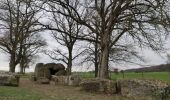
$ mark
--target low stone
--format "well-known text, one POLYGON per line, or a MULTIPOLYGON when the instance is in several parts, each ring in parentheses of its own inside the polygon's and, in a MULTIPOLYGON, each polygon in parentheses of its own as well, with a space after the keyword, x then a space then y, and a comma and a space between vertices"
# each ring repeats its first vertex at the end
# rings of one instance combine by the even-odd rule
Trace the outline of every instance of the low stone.
POLYGON ((146 80, 142 79, 144 80, 140 79, 132 79, 130 80, 120 80, 121 86, 121 93, 126 96, 149 96, 160 97, 162 98, 169 94, 169 90, 168 86, 169 88, 168 84, 165 83, 157 80, 146 80))
POLYGON ((63 85, 75 86, 79 86, 80 82, 81 82, 81 78, 77 75, 64 76, 60 76, 52 75, 52 80, 56 83, 54 84, 63 85))
POLYGON ((59 71, 54 75, 59 76, 65 76, 67 74, 66 70, 61 70, 59 71))
POLYGON ((81 89, 89 92, 98 92, 100 89, 100 82, 94 81, 84 81, 80 83, 80 86, 83 88, 81 89))
POLYGON ((31 75, 30 78, 30 80, 34 82, 35 81, 37 81, 37 79, 35 75, 31 75))
POLYGON ((19 86, 19 82, 20 76, 18 75, 17 74, 4 72, 5 73, 1 73, 0 76, 0 86, 19 86))
POLYGON ((79 75, 72 75, 68 76, 68 78, 66 80, 67 84, 70 86, 79 86, 81 81, 81 79, 79 75))
POLYGON ((112 94, 117 93, 116 82, 111 80, 103 79, 91 79, 87 80, 83 80, 80 84, 80 86, 81 86, 83 90, 93 92, 103 92, 108 94, 112 94))
POLYGON ((37 83, 42 84, 50 84, 50 80, 49 79, 44 77, 40 77, 39 79, 38 77, 37 83))
POLYGON ((68 76, 60 76, 52 75, 52 80, 54 81, 55 85, 66 85, 66 81, 65 81, 67 77, 68 76))

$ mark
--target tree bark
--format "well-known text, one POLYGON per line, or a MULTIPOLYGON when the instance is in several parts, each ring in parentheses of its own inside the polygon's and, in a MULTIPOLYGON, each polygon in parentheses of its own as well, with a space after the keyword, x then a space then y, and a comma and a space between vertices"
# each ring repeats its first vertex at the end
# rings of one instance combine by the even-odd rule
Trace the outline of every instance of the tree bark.
POLYGON ((15 71, 15 66, 16 68, 15 61, 15 56, 12 55, 10 59, 9 68, 10 66, 9 72, 10 72, 14 73, 15 71))
POLYGON ((15 73, 15 66, 14 65, 10 63, 10 68, 9 72, 15 73))
POLYGON ((26 68, 24 67, 23 72, 25 75, 25 72, 26 68))
POLYGON ((98 42, 97 44, 98 39, 98 35, 96 35, 95 50, 94 54, 95 52, 95 77, 97 77, 98 73, 98 66, 99 68, 98 64, 99 66, 98 61, 98 42))
POLYGON ((22 66, 20 66, 20 73, 23 74, 24 72, 24 67, 22 66))
POLYGON ((72 47, 68 49, 69 51, 69 55, 67 68, 67 75, 71 75, 72 69, 72 58, 73 60, 72 55, 72 47))
POLYGON ((100 62, 98 70, 98 78, 99 78, 103 79, 104 77, 104 79, 109 78, 108 69, 109 55, 109 35, 105 33, 104 35, 103 33, 103 37, 101 41, 101 51, 100 58, 100 62))
POLYGON ((95 77, 99 76, 98 75, 98 62, 95 62, 95 77))
MULTIPOLYGON (((25 73, 25 69, 27 65, 25 60, 23 56, 20 61, 20 73, 23 74, 25 73)), ((24 53, 24 55, 25 55, 25 54, 24 53)))
POLYGON ((25 68, 23 60, 21 58, 20 67, 20 73, 23 74, 24 72, 24 66, 25 68))

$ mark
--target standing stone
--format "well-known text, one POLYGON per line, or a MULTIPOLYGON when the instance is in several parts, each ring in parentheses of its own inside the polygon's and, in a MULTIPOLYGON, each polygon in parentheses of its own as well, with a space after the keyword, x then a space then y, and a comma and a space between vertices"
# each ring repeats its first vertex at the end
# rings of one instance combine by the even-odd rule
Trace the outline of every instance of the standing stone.
POLYGON ((81 80, 80 76, 76 75, 71 75, 69 76, 68 76, 67 80, 67 84, 70 86, 79 86, 79 85, 81 81, 81 80))
POLYGON ((44 64, 42 63, 38 63, 37 65, 36 63, 35 70, 35 76, 36 78, 40 77, 44 77, 44 64))

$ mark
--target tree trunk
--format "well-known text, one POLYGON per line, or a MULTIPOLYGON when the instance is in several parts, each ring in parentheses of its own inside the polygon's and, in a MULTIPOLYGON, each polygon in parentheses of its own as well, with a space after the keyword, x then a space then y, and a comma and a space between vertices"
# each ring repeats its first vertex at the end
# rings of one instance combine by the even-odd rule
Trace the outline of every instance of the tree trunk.
POLYGON ((22 61, 20 64, 20 73, 23 74, 24 72, 24 65, 22 61))
POLYGON ((21 74, 25 74, 26 65, 25 67, 25 65, 21 68, 20 72, 21 74))
POLYGON ((20 62, 20 73, 23 74, 26 72, 24 71, 26 67, 26 63, 23 58, 22 58, 20 62))
POLYGON ((20 73, 23 74, 24 72, 24 67, 22 66, 20 66, 20 73))
POLYGON ((67 49, 69 50, 69 55, 67 68, 67 75, 71 75, 72 69, 72 58, 73 60, 72 55, 72 48, 67 49))
POLYGON ((26 67, 24 67, 23 72, 25 74, 26 67))
POLYGON ((99 76, 98 75, 98 62, 95 62, 95 77, 99 76))
POLYGON ((103 79, 109 78, 108 69, 109 55, 109 35, 107 34, 103 34, 102 40, 101 41, 101 45, 100 43, 101 47, 100 62, 98 70, 98 78, 103 78, 101 79, 105 78, 103 79))
POLYGON ((106 47, 104 50, 104 51, 101 52, 101 57, 100 55, 101 59, 101 62, 99 66, 98 73, 98 77, 101 78, 109 78, 108 69, 108 51, 106 47))
POLYGON ((15 66, 16 68, 15 61, 15 57, 13 56, 11 56, 9 66, 9 72, 10 72, 14 73, 15 71, 15 66))
POLYGON ((10 67, 9 72, 15 73, 15 66, 12 64, 10 64, 10 67))
POLYGON ((95 77, 97 77, 98 73, 98 42, 97 44, 98 39, 98 35, 96 35, 96 39, 95 48, 95 53, 94 51, 95 55, 95 77))

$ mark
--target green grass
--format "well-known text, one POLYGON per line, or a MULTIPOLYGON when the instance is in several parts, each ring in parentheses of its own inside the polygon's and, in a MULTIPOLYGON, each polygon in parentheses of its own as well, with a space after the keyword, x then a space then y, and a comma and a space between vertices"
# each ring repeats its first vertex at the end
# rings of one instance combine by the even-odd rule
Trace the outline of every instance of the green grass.
POLYGON ((36 93, 33 93, 35 92, 27 89, 15 87, 8 87, 0 86, 0 100, 39 100, 41 96, 36 93))
MULTIPOLYGON (((124 78, 127 79, 142 78, 147 79, 162 80, 160 81, 170 82, 170 72, 147 72, 141 73, 129 72, 125 72, 124 74, 124 78)), ((94 73, 90 72, 83 72, 81 73, 77 73, 83 78, 94 78, 94 73)), ((110 79, 123 79, 123 74, 121 73, 117 74, 113 73, 111 73, 108 75, 112 78, 110 79)))

